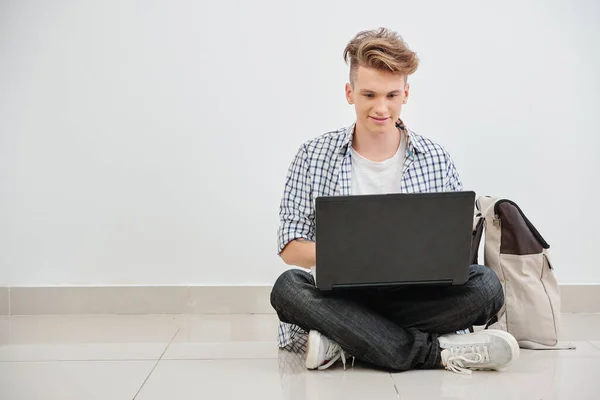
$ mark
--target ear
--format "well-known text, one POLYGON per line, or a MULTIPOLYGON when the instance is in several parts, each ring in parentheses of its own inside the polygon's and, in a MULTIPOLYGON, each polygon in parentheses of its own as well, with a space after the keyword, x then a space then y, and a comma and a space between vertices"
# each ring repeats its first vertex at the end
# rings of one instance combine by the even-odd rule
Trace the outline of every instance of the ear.
POLYGON ((404 93, 404 97, 403 104, 406 104, 408 100, 410 88, 410 84, 408 83, 405 84, 404 93))
POLYGON ((354 104, 354 95, 352 87, 349 83, 346 83, 345 88, 345 92, 346 98, 347 100, 350 105, 354 104))

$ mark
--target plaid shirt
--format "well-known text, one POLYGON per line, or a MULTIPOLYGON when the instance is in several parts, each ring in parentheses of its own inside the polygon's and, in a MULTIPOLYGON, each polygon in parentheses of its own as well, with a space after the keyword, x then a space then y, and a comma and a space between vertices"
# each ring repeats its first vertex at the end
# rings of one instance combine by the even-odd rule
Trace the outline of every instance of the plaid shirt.
MULTIPOLYGON (((348 127, 324 134, 302 145, 291 164, 287 175, 283 197, 280 206, 280 225, 278 231, 278 255, 290 241, 301 238, 315 242, 315 199, 320 196, 351 195, 351 148, 355 124, 348 127)), ((406 153, 401 184, 398 189, 399 193, 458 191, 462 190, 462 184, 453 162, 448 153, 443 147, 407 129, 401 120, 397 120, 396 126, 407 140, 406 153)), ((281 322, 278 331, 278 343, 281 348, 291 345, 298 337, 307 334, 299 326, 281 322)))

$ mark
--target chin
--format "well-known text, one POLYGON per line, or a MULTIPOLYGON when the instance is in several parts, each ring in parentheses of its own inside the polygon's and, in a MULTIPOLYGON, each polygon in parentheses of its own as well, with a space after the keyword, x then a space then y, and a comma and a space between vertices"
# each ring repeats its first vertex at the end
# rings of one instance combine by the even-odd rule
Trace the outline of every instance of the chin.
POLYGON ((386 123, 385 125, 373 124, 371 124, 371 130, 373 133, 382 134, 386 133, 387 132, 391 129, 391 125, 386 123))

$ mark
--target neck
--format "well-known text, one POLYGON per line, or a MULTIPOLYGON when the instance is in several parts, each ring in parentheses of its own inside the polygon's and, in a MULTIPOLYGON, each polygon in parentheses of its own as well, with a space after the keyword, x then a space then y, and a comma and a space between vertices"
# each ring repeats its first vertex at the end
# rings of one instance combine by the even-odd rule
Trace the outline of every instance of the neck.
POLYGON ((372 133, 356 124, 353 138, 352 147, 362 156, 372 161, 377 162, 387 160, 395 155, 401 143, 401 133, 399 129, 395 128, 389 132, 379 133, 372 133))

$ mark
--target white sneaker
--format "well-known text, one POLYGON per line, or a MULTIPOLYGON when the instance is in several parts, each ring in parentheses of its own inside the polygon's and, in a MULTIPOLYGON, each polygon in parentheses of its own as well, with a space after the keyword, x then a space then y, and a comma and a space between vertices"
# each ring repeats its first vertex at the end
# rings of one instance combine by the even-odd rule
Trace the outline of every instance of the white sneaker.
POLYGON ((306 369, 314 369, 323 370, 328 368, 341 358, 345 370, 346 368, 346 357, 345 353, 338 344, 321 334, 315 330, 311 330, 308 336, 306 354, 306 369))
POLYGON ((483 331, 461 335, 455 334, 444 335, 439 337, 438 340, 442 349, 441 355, 442 359, 442 364, 449 370, 457 373, 466 374, 472 374, 471 370, 497 370, 507 366, 519 357, 519 346, 516 340, 510 333, 500 330, 483 330, 483 331))

